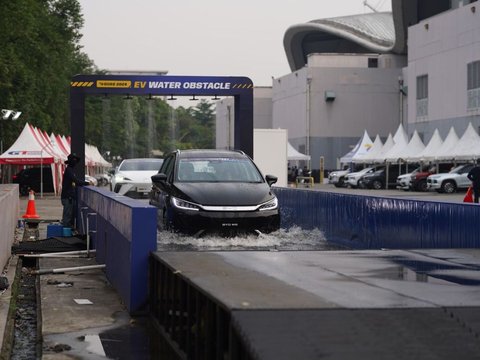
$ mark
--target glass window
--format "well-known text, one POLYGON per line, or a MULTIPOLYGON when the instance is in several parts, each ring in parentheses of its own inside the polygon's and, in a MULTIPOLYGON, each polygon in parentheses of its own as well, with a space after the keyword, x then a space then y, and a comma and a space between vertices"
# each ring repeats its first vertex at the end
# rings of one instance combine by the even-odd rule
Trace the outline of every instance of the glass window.
POLYGON ((416 98, 417 100, 416 105, 417 113, 417 117, 424 117, 428 115, 428 75, 422 75, 417 77, 417 91, 416 98))
POLYGON ((475 109, 480 108, 480 61, 475 61, 467 64, 467 109, 475 109))

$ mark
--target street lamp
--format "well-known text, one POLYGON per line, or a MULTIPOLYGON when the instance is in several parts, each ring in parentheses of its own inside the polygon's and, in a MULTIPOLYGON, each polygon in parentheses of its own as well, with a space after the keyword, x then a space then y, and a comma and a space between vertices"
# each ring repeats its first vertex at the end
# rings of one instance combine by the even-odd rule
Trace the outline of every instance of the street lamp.
MULTIPOLYGON (((22 113, 23 112, 7 109, 1 109, 0 114, 1 114, 1 118, 2 120, 6 120, 10 119, 15 121, 19 118, 22 113)), ((0 137, 1 135, 0 142, 0 154, 3 154, 3 124, 4 123, 0 122, 0 137)))

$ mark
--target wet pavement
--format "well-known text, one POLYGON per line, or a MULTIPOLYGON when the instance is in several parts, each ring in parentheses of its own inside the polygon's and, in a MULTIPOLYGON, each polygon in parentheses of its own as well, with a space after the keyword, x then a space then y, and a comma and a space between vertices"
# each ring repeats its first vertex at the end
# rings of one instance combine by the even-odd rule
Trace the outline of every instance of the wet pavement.
MULTIPOLYGON (((158 254, 170 261, 182 273, 226 303, 232 304, 237 308, 284 308, 287 304, 291 309, 301 304, 302 308, 371 309, 409 308, 476 307, 480 306, 480 250, 425 250, 341 251, 326 240, 320 230, 306 231, 295 228, 259 237, 222 239, 218 238, 188 238, 158 233, 158 254), (223 275, 232 274, 227 282, 219 278, 223 275), (278 296, 285 290, 290 296, 278 296)), ((157 358, 167 350, 156 341, 152 341, 151 334, 156 334, 144 317, 130 317, 102 271, 97 269, 60 274, 40 275, 41 332, 43 339, 43 359, 104 359, 157 358)), ((461 202, 464 194, 411 193, 394 190, 377 190, 337 189, 330 185, 316 186, 322 190, 378 196, 406 197, 432 201, 461 202)), ((36 199, 37 210, 42 219, 55 221, 61 218, 60 198, 49 195, 36 199)), ((90 258, 51 258, 39 260, 40 269, 90 265, 96 261, 90 258)), ((16 260, 14 256, 7 275, 12 281, 16 260)), ((47 222, 40 224, 40 239, 45 238, 47 222)), ((0 302, 8 304, 11 293, 0 294, 0 302)), ((20 216, 25 211, 27 199, 21 197, 20 216)))

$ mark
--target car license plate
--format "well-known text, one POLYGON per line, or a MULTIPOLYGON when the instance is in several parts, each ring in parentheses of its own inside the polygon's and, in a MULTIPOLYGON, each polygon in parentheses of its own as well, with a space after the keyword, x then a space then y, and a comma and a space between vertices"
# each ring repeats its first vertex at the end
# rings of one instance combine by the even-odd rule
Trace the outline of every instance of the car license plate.
POLYGON ((147 192, 150 190, 144 187, 137 187, 137 191, 140 192, 147 192))

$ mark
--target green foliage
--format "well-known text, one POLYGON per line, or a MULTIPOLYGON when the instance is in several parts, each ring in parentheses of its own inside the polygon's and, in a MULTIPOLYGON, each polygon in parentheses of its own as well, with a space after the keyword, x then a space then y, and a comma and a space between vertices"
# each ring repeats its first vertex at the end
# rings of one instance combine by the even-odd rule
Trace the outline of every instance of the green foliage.
MULTIPOLYGON (((0 108, 22 111, 22 115, 18 121, 4 121, 0 128, 5 150, 13 143, 27 122, 46 131, 64 135, 70 135, 69 102, 70 79, 77 74, 101 73, 82 50, 80 44, 83 17, 78 0, 0 0, 2 18, 0 25, 0 108)), ((202 101, 195 107, 173 109, 162 99, 149 100, 137 97, 127 101, 118 95, 105 98, 101 97, 88 97, 86 101, 86 142, 98 147, 101 153, 109 151, 112 156, 129 157, 151 156, 152 151, 168 152, 176 148, 211 148, 215 146, 214 131, 214 112, 212 104, 202 101)))

